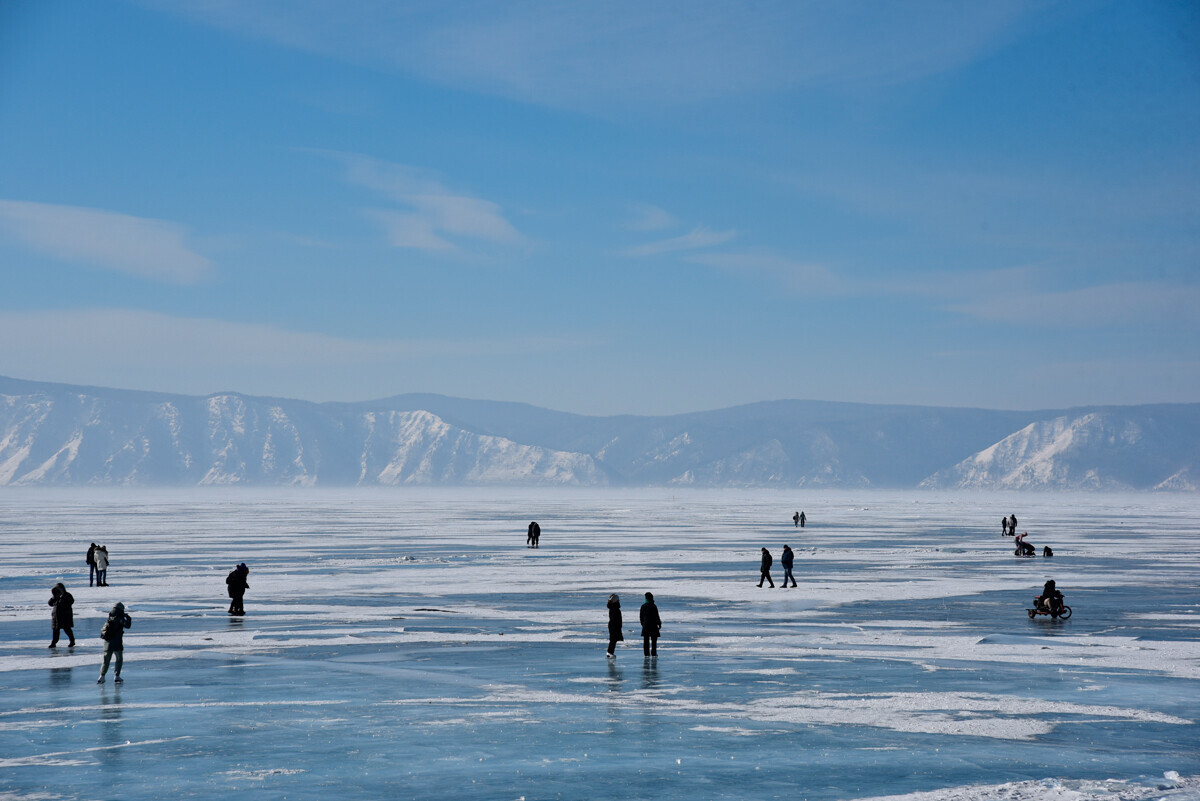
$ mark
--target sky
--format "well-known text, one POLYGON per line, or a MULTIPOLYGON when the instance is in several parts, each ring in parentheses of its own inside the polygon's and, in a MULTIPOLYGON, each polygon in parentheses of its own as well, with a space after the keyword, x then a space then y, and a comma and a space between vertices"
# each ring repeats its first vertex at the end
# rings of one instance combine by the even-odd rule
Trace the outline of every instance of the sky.
POLYGON ((671 414, 781 398, 1019 409, 1200 400, 1200 6, 1190 2, 862 2, 858 0, 393 2, 367 0, 4 0, 0 5, 0 376, 190 394, 230 391, 322 401, 370 400, 413 391, 526 403, 585 414, 671 414))

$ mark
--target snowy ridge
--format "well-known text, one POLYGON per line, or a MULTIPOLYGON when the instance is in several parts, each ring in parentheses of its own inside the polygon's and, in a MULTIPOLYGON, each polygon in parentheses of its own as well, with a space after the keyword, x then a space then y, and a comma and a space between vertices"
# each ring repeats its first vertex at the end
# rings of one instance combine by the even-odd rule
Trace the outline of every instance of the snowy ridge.
POLYGON ((277 485, 479 485, 646 486, 823 488, 1120 489, 1196 492, 1200 487, 1200 405, 1116 407, 1050 412, 1016 412, 783 401, 668 417, 583 417, 517 404, 414 395, 356 404, 307 402, 227 393, 193 397, 36 383, 0 377, 0 485, 277 485))
POLYGON ((991 489, 1025 490, 1030 489, 1118 490, 1149 486, 1157 490, 1196 490, 1191 476, 1196 455, 1194 445, 1180 453, 1180 443, 1171 441, 1154 417, 1108 411, 1096 411, 1073 416, 1065 415, 1030 424, 946 470, 938 472, 921 483, 922 488, 991 489), (1157 462, 1157 470, 1167 473, 1148 477, 1146 467, 1157 462))

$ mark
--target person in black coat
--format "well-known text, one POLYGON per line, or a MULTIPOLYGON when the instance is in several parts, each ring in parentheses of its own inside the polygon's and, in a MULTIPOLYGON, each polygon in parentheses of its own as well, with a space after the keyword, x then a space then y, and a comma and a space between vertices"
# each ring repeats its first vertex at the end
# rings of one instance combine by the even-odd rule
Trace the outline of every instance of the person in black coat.
POLYGON ((646 600, 640 608, 639 617, 642 628, 644 655, 649 656, 656 656, 657 644, 662 624, 658 609, 654 601, 652 593, 646 591, 645 596, 646 600))
POLYGON ((794 562, 794 553, 786 543, 781 556, 781 563, 785 571, 782 586, 787 589, 789 579, 792 581, 791 586, 796 588, 797 584, 792 571, 794 562))
POLYGON ((92 587, 97 577, 97 567, 95 557, 95 552, 98 547, 95 542, 91 543, 86 555, 85 562, 89 567, 89 587, 92 587))
POLYGON ((115 654, 115 683, 123 682, 121 675, 123 660, 123 632, 132 625, 131 617, 126 613, 123 603, 118 602, 114 606, 101 630, 101 637, 104 642, 104 647, 102 667, 97 683, 103 683, 112 658, 115 654))
POLYGON ((799 517, 799 527, 806 527, 806 514, 801 510, 799 517))
POLYGON ((796 512, 793 517, 794 525, 795 527, 799 527, 800 513, 796 512))
POLYGON ((536 521, 530 523, 529 532, 529 536, 531 543, 531 547, 535 548, 539 548, 540 537, 541 531, 540 526, 536 521))
POLYGON ((757 586, 761 588, 764 580, 770 583, 770 587, 774 588, 775 586, 770 575, 770 570, 773 563, 773 558, 767 549, 764 546, 761 550, 762 554, 760 569, 761 571, 759 584, 757 586))
POLYGON ((609 640, 607 651, 607 658, 615 658, 615 652, 616 642, 625 640, 622 633, 622 617, 620 606, 619 597, 615 593, 610 595, 607 604, 609 616, 608 624, 609 640))
POLYGON ((1035 607, 1049 611, 1056 614, 1061 610, 1063 597, 1061 592, 1057 590, 1055 581, 1051 579, 1045 582, 1041 596, 1034 599, 1035 607))
POLYGON ((73 633, 73 597, 65 588, 64 584, 58 583, 52 589, 52 595, 48 603, 53 609, 51 614, 53 634, 49 648, 55 648, 59 642, 60 631, 65 631, 69 640, 68 647, 75 647, 75 641, 73 633))
POLYGON ((228 575, 226 580, 228 593, 231 599, 229 614, 238 615, 244 615, 243 598, 248 585, 247 579, 249 570, 245 563, 241 563, 228 575))

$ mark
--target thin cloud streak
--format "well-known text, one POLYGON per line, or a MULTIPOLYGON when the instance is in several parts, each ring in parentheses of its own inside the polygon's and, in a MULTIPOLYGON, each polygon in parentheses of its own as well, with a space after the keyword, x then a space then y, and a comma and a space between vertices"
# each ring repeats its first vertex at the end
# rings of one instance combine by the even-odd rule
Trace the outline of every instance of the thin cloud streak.
POLYGON ((695 250, 723 244, 737 236, 737 232, 733 230, 725 231, 712 231, 703 226, 698 226, 687 234, 630 248, 624 251, 624 255, 634 257, 645 257, 683 251, 695 250))
POLYGON ((29 250, 67 262, 87 265, 169 283, 192 284, 208 277, 213 271, 212 262, 188 248, 186 241, 190 232, 185 226, 165 221, 131 216, 101 209, 13 200, 0 200, 0 230, 29 250))

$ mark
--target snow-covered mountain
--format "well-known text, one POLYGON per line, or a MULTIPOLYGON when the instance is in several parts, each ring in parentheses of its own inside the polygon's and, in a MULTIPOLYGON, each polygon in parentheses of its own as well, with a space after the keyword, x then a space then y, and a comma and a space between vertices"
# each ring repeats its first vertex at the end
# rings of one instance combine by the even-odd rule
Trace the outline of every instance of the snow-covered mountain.
POLYGON ((806 487, 873 487, 1141 489, 1195 491, 1200 483, 1200 404, 1021 412, 795 401, 779 401, 683 415, 591 417, 556 412, 522 404, 465 400, 433 395, 409 395, 362 403, 317 403, 223 393, 204 398, 0 379, 0 485, 536 485, 591 486, 604 485, 806 487))

